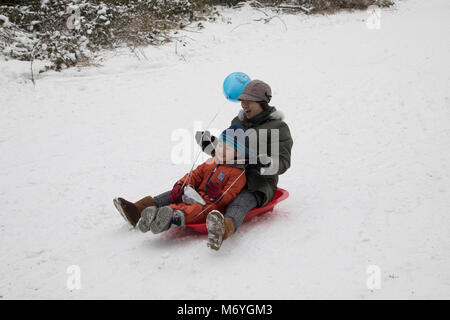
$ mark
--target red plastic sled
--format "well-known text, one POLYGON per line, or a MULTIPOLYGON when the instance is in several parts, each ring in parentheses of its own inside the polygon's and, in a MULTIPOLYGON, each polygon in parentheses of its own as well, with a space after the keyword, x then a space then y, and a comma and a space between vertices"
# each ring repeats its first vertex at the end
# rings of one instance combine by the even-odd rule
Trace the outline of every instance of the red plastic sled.
MULTIPOLYGON (((244 223, 255 217, 263 214, 269 212, 273 211, 274 206, 280 202, 284 200, 289 197, 289 192, 281 188, 278 188, 274 196, 272 201, 262 207, 258 207, 253 209, 248 212, 244 219, 244 223)), ((199 224, 187 224, 186 227, 193 229, 198 232, 203 233, 207 233, 206 223, 199 224)))

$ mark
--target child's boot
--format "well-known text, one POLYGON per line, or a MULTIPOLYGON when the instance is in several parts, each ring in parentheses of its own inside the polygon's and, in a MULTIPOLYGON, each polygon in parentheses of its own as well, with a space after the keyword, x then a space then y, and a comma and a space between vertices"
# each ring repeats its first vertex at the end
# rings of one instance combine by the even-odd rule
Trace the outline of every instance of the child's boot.
POLYGON ((235 229, 233 221, 229 218, 225 218, 219 211, 213 209, 208 215, 206 220, 206 224, 208 231, 208 247, 215 250, 219 250, 224 240, 231 236, 234 233, 235 229))
POLYGON ((150 222, 149 226, 151 231, 155 234, 157 234, 167 230, 170 228, 173 220, 174 214, 174 210, 169 206, 163 206, 165 207, 158 208, 154 219, 150 222))
POLYGON ((122 198, 115 198, 113 201, 116 208, 125 220, 130 223, 134 228, 141 217, 141 214, 144 209, 151 206, 155 206, 155 201, 151 196, 147 196, 140 200, 135 203, 130 202, 122 198))
POLYGON ((176 225, 177 226, 184 227, 185 225, 185 218, 184 213, 178 210, 175 210, 173 216, 172 220, 172 224, 176 225))
POLYGON ((141 217, 138 222, 137 226, 141 232, 148 232, 150 229, 151 223, 155 220, 158 209, 156 206, 152 206, 145 208, 142 212, 141 217))

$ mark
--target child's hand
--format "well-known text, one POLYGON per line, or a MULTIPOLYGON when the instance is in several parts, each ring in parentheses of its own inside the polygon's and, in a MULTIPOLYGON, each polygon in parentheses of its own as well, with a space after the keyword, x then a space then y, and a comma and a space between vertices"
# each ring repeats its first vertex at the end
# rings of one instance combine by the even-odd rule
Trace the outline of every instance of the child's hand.
POLYGON ((184 194, 184 188, 182 188, 183 184, 182 182, 178 181, 174 186, 169 196, 169 200, 172 202, 180 202, 183 194, 184 194))
POLYGON ((222 190, 219 184, 211 183, 207 185, 207 193, 211 200, 214 201, 215 199, 219 199, 222 195, 222 190))

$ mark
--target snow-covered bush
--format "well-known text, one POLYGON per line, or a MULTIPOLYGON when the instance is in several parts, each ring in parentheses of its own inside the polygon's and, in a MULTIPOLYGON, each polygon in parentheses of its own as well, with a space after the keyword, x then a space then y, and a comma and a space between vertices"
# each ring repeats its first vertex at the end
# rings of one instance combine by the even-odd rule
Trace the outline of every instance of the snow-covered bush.
POLYGON ((169 31, 174 28, 182 28, 190 23, 214 16, 213 11, 204 4, 194 4, 187 0, 39 0, 32 1, 13 1, 5 5, 0 5, 0 53, 8 57, 29 61, 36 59, 45 59, 51 61, 51 68, 58 70, 81 63, 86 62, 98 51, 105 48, 113 48, 125 45, 133 47, 148 44, 159 44, 170 40, 169 31))
MULTIPOLYGON (((29 0, 9 0, 6 4, 0 5, 0 53, 7 57, 28 61, 39 59, 50 61, 49 68, 59 70, 63 68, 86 63, 100 50, 106 48, 114 48, 125 45, 134 48, 141 45, 160 44, 171 40, 170 31, 176 28, 183 28, 192 22, 202 28, 201 20, 214 20, 218 14, 214 5, 236 6, 241 1, 237 0, 29 0)), ((344 8, 366 8, 370 5, 386 6, 392 4, 389 0, 252 0, 253 5, 262 6, 278 6, 285 4, 305 8, 308 13, 331 11, 344 8)))
MULTIPOLYGON (((312 13, 324 13, 331 12, 342 9, 366 9, 370 6, 375 5, 381 7, 387 7, 393 5, 393 0, 253 0, 260 4, 270 6, 281 7, 284 9, 299 9, 301 8, 303 12, 312 13)), ((227 0, 230 1, 235 1, 233 0, 227 0)))

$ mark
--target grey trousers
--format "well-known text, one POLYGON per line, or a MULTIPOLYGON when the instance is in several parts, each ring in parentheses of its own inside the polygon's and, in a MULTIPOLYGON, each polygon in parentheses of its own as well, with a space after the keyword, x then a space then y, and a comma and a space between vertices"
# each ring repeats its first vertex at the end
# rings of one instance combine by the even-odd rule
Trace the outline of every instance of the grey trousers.
MULTIPOLYGON (((232 219, 236 230, 242 224, 247 212, 254 208, 258 206, 258 200, 256 194, 245 189, 244 188, 228 206, 226 212, 224 216, 232 219)), ((155 203, 157 207, 168 206, 171 202, 169 198, 171 191, 168 191, 154 197, 155 203)))

